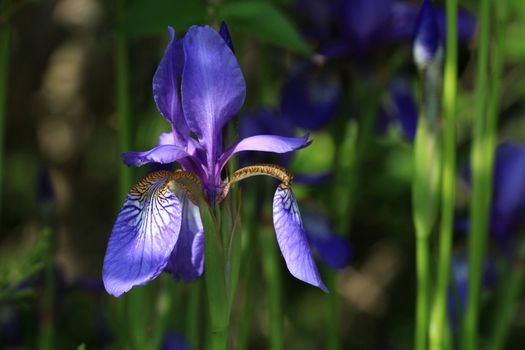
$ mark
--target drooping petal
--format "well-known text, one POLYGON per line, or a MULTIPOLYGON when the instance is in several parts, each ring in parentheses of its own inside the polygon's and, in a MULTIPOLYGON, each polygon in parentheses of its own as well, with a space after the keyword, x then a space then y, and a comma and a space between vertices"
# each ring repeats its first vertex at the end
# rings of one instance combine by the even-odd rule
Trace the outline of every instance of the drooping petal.
POLYGON ((184 63, 184 58, 181 40, 175 40, 175 33, 172 27, 168 27, 170 40, 153 78, 153 94, 155 102, 160 113, 173 125, 174 133, 174 139, 177 144, 184 141, 189 136, 189 129, 183 116, 181 100, 179 94, 179 85, 184 63))
POLYGON ((294 124, 299 127, 309 130, 318 130, 328 123, 336 114, 341 100, 341 82, 337 76, 324 73, 320 74, 307 65, 298 69, 287 81, 283 87, 281 102, 281 108, 284 115, 294 124))
POLYGON ((219 33, 224 40, 228 46, 232 51, 232 52, 236 52, 234 50, 232 39, 227 26, 225 22, 223 21, 222 20, 220 28, 219 33))
POLYGON ((182 201, 182 223, 179 238, 171 255, 167 268, 176 279, 183 279, 186 281, 191 281, 201 276, 203 272, 204 260, 204 230, 198 206, 194 204, 185 196, 182 201))
POLYGON ((419 68, 423 68, 432 62, 441 44, 438 19, 435 11, 430 1, 428 0, 424 0, 419 13, 416 25, 415 35, 413 45, 413 57, 416 64, 419 68))
POLYGON ((248 137, 238 142, 225 151, 221 157, 218 164, 220 170, 224 166, 233 154, 244 151, 257 151, 279 153, 284 153, 294 151, 308 146, 311 142, 308 141, 309 133, 302 137, 286 137, 274 135, 259 135, 248 137))
POLYGON ((137 167, 149 163, 153 162, 165 164, 166 163, 171 163, 181 159, 190 156, 185 150, 178 146, 172 145, 160 145, 148 151, 140 152, 127 152, 122 154, 122 158, 125 164, 129 166, 133 166, 137 167))
POLYGON ((182 101, 184 113, 188 126, 197 136, 207 154, 208 166, 213 167, 221 146, 221 140, 220 135, 222 128, 229 119, 239 111, 244 101, 246 88, 244 78, 236 58, 232 51, 218 33, 208 26, 200 27, 192 26, 188 31, 184 39, 185 64, 182 76, 182 101))
POLYGON ((160 274, 166 265, 177 240, 181 224, 181 204, 174 194, 170 192, 167 186, 170 176, 169 172, 162 171, 151 174, 132 187, 128 195, 113 227, 104 259, 103 272, 103 279, 104 285, 109 294, 118 297, 125 293, 134 287, 144 285, 160 274))
POLYGON ((303 281, 319 288, 325 292, 329 292, 322 281, 312 256, 307 237, 302 224, 298 207, 297 202, 290 188, 280 185, 276 190, 273 201, 273 221, 279 247, 285 260, 288 269, 293 276, 303 281))

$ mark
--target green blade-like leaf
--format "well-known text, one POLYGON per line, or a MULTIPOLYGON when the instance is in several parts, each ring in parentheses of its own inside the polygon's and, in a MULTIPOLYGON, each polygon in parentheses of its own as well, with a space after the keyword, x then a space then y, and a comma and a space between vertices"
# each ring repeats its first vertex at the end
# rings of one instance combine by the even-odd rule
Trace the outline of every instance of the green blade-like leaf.
POLYGON ((126 33, 133 36, 149 35, 163 33, 167 30, 167 26, 171 25, 177 30, 185 30, 190 26, 196 24, 204 24, 206 19, 206 8, 203 2, 199 0, 136 0, 128 8, 118 24, 118 28, 122 30, 126 33))
POLYGON ((274 44, 306 56, 311 54, 312 50, 301 36, 294 25, 283 12, 269 2, 259 1, 248 1, 244 2, 237 2, 222 4, 219 9, 219 14, 222 19, 227 22, 230 28, 237 28, 245 31, 265 42, 274 44))

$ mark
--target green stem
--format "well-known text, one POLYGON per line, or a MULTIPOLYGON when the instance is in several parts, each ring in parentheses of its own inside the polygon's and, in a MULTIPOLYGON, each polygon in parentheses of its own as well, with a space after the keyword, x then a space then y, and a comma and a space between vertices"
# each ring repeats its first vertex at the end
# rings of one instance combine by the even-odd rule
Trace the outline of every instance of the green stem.
MULTIPOLYGON (((129 95, 129 74, 128 45, 126 35, 120 30, 115 31, 115 70, 116 78, 116 106, 118 129, 118 136, 119 152, 129 151, 131 142, 130 133, 130 117, 129 108, 130 104, 129 95)), ((131 186, 131 175, 130 168, 122 164, 119 176, 119 201, 122 202, 126 196, 131 186)), ((124 11, 125 5, 125 0, 116 0, 116 15, 117 19, 121 17, 124 11)))
POLYGON ((252 307, 254 299, 253 295, 255 291, 255 285, 258 281, 256 271, 259 254, 258 246, 259 226, 259 219, 257 216, 257 202, 259 186, 256 186, 261 182, 255 182, 253 186, 249 186, 245 189, 244 198, 246 198, 242 205, 243 215, 243 238, 246 242, 246 247, 243 258, 244 264, 243 263, 244 289, 244 294, 243 305, 240 318, 237 349, 242 350, 248 349, 252 320, 254 312, 252 307))
POLYGON ((501 290, 501 294, 498 299, 499 301, 494 320, 494 327, 490 339, 488 350, 495 350, 504 349, 507 338, 512 321, 517 308, 516 307, 523 285, 525 278, 525 266, 521 260, 516 267, 512 271, 509 277, 507 278, 501 290))
POLYGON ((48 226, 43 228, 41 234, 47 242, 47 246, 45 254, 45 270, 44 289, 42 297, 42 318, 40 327, 39 342, 39 350, 49 350, 54 348, 53 344, 54 332, 54 315, 53 311, 55 288, 54 264, 53 253, 54 249, 52 233, 52 229, 48 226))
POLYGON ((211 350, 226 350, 228 347, 228 332, 230 317, 230 305, 226 288, 226 273, 225 254, 221 240, 222 236, 220 223, 216 215, 220 211, 207 207, 201 208, 201 216, 203 221, 205 236, 205 274, 206 288, 208 300, 210 327, 209 346, 211 350))
POLYGON ((428 237, 416 237, 416 260, 417 282, 416 316, 415 347, 415 349, 424 350, 427 348, 427 334, 429 314, 430 280, 428 237))
POLYGON ((435 350, 443 350, 446 343, 446 307, 447 289, 449 281, 455 198, 456 156, 456 122, 457 64, 457 0, 446 0, 447 35, 446 58, 444 72, 443 109, 444 119, 444 135, 441 203, 442 207, 441 214, 441 222, 439 242, 439 251, 437 271, 437 284, 430 326, 430 349, 435 350))
MULTIPOLYGON (((7 93, 8 95, 7 87, 9 74, 9 69, 11 26, 7 17, 4 23, 0 22, 0 216, 2 212, 3 187, 4 169, 4 134, 5 122, 7 111, 7 93)), ((0 15, 5 14, 11 5, 11 0, 4 0, 2 5, 0 3, 0 15)))
POLYGON ((189 296, 187 313, 186 318, 186 338, 192 349, 199 349, 199 316, 200 312, 201 292, 201 282, 197 281, 189 286, 189 296))
POLYGON ((325 281, 330 292, 326 298, 327 324, 327 349, 341 349, 340 328, 340 322, 341 318, 340 307, 340 295, 337 289, 337 282, 338 276, 337 271, 327 270, 325 274, 325 281))
POLYGON ((492 183, 491 179, 494 145, 489 140, 495 130, 489 128, 487 106, 487 87, 489 48, 490 14, 490 0, 482 0, 479 5, 479 24, 480 32, 477 59, 477 67, 475 99, 474 130, 473 141, 471 153, 472 195, 470 210, 471 224, 471 229, 468 242, 469 272, 467 304, 464 322, 463 347, 467 350, 477 349, 480 292, 487 241, 488 222, 492 189, 492 183))
POLYGON ((283 320, 281 294, 281 276, 279 256, 277 245, 275 239, 275 235, 265 227, 261 232, 260 236, 263 258, 263 270, 268 290, 269 317, 270 327, 270 350, 281 350, 284 348, 283 333, 283 320))

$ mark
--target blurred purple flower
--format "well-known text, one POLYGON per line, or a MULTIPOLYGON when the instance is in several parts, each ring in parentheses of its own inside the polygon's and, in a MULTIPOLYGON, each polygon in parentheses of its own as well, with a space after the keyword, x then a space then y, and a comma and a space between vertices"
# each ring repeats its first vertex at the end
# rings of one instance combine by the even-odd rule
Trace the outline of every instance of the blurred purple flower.
MULTIPOLYGON (((390 44, 409 41, 413 39, 418 21, 418 7, 408 2, 389 0, 341 0, 334 3, 330 1, 326 2, 322 0, 299 1, 299 10, 310 19, 310 24, 318 28, 330 28, 335 23, 337 30, 329 32, 335 34, 328 36, 321 36, 320 45, 318 52, 327 58, 350 57, 364 58, 380 47, 390 44), (333 14, 329 17, 327 13, 333 14)), ((458 39, 462 42, 471 41, 476 29, 476 20, 465 11, 460 9, 458 13, 458 39)), ((440 40, 445 39, 445 14, 443 10, 437 8, 436 15, 440 40)))
POLYGON ((337 112, 341 99, 342 89, 342 85, 339 79, 334 75, 327 74, 327 72, 319 72, 312 64, 308 63, 297 66, 295 72, 291 74, 282 89, 281 102, 282 113, 296 126, 308 130, 319 130, 331 120, 333 119, 337 112))
MULTIPOLYGON (((453 257, 451 265, 452 273, 452 282, 448 292, 447 304, 449 317, 449 321, 453 330, 457 330, 460 323, 460 316, 466 308, 468 293, 468 283, 469 275, 467 254, 462 253, 453 257)), ((494 287, 496 282, 495 267, 491 260, 486 260, 483 273, 482 286, 485 288, 490 288, 494 287)))
POLYGON ((495 157, 492 206, 491 219, 491 231, 495 238, 503 245, 507 245, 513 233, 524 227, 525 221, 525 146, 508 143, 505 143, 498 146, 495 157))
POLYGON ((349 244, 344 238, 333 231, 327 218, 310 208, 306 208, 308 209, 303 211, 303 221, 305 229, 309 239, 322 262, 334 269, 342 269, 349 265, 351 258, 351 249, 349 244))
POLYGON ((412 89, 409 83, 406 79, 398 77, 392 80, 389 85, 388 93, 388 97, 379 112, 378 117, 376 120, 376 131, 381 134, 386 132, 388 126, 394 123, 399 125, 405 139, 411 142, 414 140, 417 127, 418 117, 418 109, 412 93, 412 89))
MULTIPOLYGON (((499 248, 505 250, 509 248, 514 233, 525 227, 525 183, 523 180, 525 177, 525 146, 509 143, 503 143, 496 148, 493 178, 493 189, 490 222, 490 230, 491 238, 498 244, 499 248)), ((464 219, 458 228, 461 232, 470 229, 470 223, 468 219, 464 219)), ((470 166, 466 166, 464 173, 464 177, 470 186, 470 166)))
POLYGON ((188 344, 178 333, 173 330, 167 330, 164 336, 164 338, 162 346, 162 350, 191 350, 191 348, 188 344))
POLYGON ((273 203, 273 220, 279 246, 288 268, 293 276, 326 291, 312 257, 295 198, 290 186, 292 177, 285 169, 274 165, 256 165, 243 168, 232 174, 229 180, 222 178, 222 170, 230 158, 238 152, 255 151, 286 153, 308 146, 308 135, 297 138, 272 135, 257 135, 245 138, 222 151, 222 128, 242 107, 245 96, 245 81, 233 51, 228 31, 223 28, 220 34, 208 26, 192 26, 183 39, 175 40, 174 30, 169 27, 170 41, 153 79, 153 94, 159 112, 172 126, 172 132, 160 135, 158 146, 149 151, 123 153, 123 160, 129 166, 139 166, 150 163, 178 163, 182 171, 161 171, 150 174, 132 187, 112 229, 103 265, 103 282, 108 293, 118 297, 135 287, 147 284, 166 269, 177 279, 191 280, 203 275, 204 257, 204 231, 197 199, 189 187, 199 187, 208 206, 216 206, 227 194, 232 183, 253 175, 268 175, 278 178, 281 182, 275 193, 273 203))

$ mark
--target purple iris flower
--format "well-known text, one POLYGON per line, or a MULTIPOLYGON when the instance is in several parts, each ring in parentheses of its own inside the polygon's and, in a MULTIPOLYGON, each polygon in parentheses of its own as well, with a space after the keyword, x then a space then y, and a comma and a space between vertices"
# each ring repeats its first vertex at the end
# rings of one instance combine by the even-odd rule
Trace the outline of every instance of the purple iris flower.
POLYGON ((267 164, 244 167, 233 173, 229 179, 223 177, 223 168, 234 154, 244 151, 256 151, 285 153, 308 146, 308 135, 297 138, 272 135, 258 135, 245 138, 223 151, 222 128, 243 106, 246 88, 244 78, 231 46, 227 31, 220 31, 226 38, 207 26, 191 26, 184 38, 176 40, 174 30, 169 27, 170 41, 153 79, 153 95, 159 112, 172 126, 172 132, 160 135, 158 146, 148 151, 123 153, 123 160, 129 166, 139 166, 149 163, 177 163, 181 169, 175 172, 163 171, 151 173, 131 188, 111 232, 103 266, 103 282, 108 293, 118 297, 135 287, 145 285, 166 269, 175 277, 189 281, 203 275, 204 257, 204 233, 203 226, 199 209, 200 205, 217 206, 227 195, 232 183, 253 175, 268 175, 281 180, 273 198, 273 220, 278 243, 288 268, 293 276, 326 291, 312 256, 301 220, 296 200, 290 186, 293 178, 283 167, 267 164))

